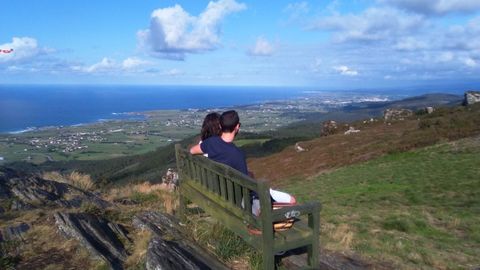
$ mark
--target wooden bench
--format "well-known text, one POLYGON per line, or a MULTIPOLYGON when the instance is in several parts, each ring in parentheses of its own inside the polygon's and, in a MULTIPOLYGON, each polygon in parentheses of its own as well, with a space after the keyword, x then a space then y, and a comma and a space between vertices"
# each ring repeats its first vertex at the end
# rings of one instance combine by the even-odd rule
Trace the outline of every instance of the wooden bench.
POLYGON ((185 218, 186 200, 193 202, 242 238, 253 247, 258 249, 263 256, 263 263, 264 269, 275 269, 275 254, 281 252, 306 246, 308 257, 308 268, 317 268, 319 255, 319 223, 320 203, 314 202, 273 210, 272 205, 269 185, 263 181, 253 179, 228 166, 216 162, 202 156, 194 156, 177 144, 176 149, 176 158, 179 175, 180 207, 177 212, 181 220, 185 218), (283 221, 287 218, 297 218, 292 228, 281 232, 274 231, 273 222, 283 221), (252 215, 250 197, 251 191, 255 191, 259 196, 261 216, 252 215), (252 234, 248 227, 260 230, 261 234, 252 234))

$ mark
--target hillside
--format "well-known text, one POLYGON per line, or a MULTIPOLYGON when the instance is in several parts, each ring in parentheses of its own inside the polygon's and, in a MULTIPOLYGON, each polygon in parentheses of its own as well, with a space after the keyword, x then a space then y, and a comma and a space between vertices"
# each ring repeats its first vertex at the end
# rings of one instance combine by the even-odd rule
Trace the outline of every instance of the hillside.
POLYGON ((403 121, 396 121, 385 123, 382 119, 373 122, 367 121, 359 121, 348 124, 361 132, 346 135, 341 131, 346 130, 345 126, 336 134, 329 136, 316 138, 312 140, 299 141, 299 145, 309 151, 298 152, 291 146, 278 153, 265 157, 248 159, 249 168, 255 173, 256 177, 270 180, 274 182, 294 176, 307 177, 322 173, 345 165, 362 162, 388 153, 404 151, 434 144, 443 141, 447 141, 480 134, 480 103, 474 106, 466 107, 461 106, 450 108, 439 109, 432 114, 416 115, 403 121))
MULTIPOLYGON (((385 122, 381 119, 340 124, 335 134, 320 137, 320 124, 300 123, 275 133, 253 134, 244 133, 238 141, 250 156, 248 160, 250 168, 260 178, 271 180, 273 186, 292 192, 299 201, 318 200, 324 205, 321 214, 321 242, 324 255, 333 260, 346 261, 360 269, 370 268, 387 269, 472 269, 480 265, 477 255, 480 249, 480 193, 480 103, 466 107, 462 106, 439 108, 432 114, 419 112, 407 119, 385 122), (349 125, 361 131, 346 135, 349 125), (297 143, 307 151, 297 152, 293 146, 297 143)), ((93 162, 48 163, 43 166, 21 168, 25 163, 12 164, 15 170, 0 167, 0 267, 64 269, 81 266, 100 269, 111 267, 142 270, 147 259, 145 254, 153 235, 143 230, 138 220, 155 211, 171 213, 176 206, 176 193, 171 185, 143 182, 150 178, 157 181, 162 178, 162 170, 174 164, 174 154, 172 145, 147 154, 93 162), (85 239, 91 238, 110 247, 100 256, 103 260, 94 259, 99 250, 85 244, 85 239), (82 231, 84 239, 71 230, 82 231)), ((204 247, 223 263, 235 269, 257 269, 261 263, 260 256, 238 237, 200 212, 189 214, 187 238, 204 247)), ((193 137, 181 142, 186 146, 195 142, 193 137)))
POLYGON ((355 254, 379 264, 393 264, 393 269, 476 269, 480 264, 479 254, 480 246, 480 136, 473 137, 406 152, 389 154, 367 162, 345 167, 306 179, 298 176, 290 178, 282 182, 282 188, 296 195, 300 201, 319 200, 323 205, 321 216, 321 243, 327 249, 351 255, 355 254))

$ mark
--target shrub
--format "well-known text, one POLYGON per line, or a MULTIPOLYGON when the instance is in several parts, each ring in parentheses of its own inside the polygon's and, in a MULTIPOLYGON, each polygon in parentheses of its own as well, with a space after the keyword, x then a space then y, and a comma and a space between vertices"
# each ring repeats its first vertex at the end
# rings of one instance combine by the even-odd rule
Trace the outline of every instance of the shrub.
POLYGON ((56 171, 51 171, 49 172, 45 172, 42 174, 42 178, 48 180, 54 181, 62 183, 66 183, 74 186, 84 190, 92 190, 95 186, 93 181, 90 176, 91 175, 85 174, 83 174, 76 171, 74 171, 69 174, 63 175, 60 173, 56 171))
POLYGON ((388 217, 383 223, 383 228, 387 230, 394 230, 402 232, 409 232, 411 228, 411 227, 407 220, 403 219, 402 217, 392 216, 390 217, 388 217))

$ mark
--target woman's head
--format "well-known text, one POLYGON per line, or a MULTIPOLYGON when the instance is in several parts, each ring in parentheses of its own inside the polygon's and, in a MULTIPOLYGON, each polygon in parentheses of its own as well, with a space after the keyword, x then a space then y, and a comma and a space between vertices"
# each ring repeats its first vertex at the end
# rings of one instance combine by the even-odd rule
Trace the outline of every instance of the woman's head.
POLYGON ((215 112, 207 115, 204 120, 202 125, 201 134, 201 140, 204 140, 212 136, 219 136, 221 133, 220 118, 220 114, 215 112))

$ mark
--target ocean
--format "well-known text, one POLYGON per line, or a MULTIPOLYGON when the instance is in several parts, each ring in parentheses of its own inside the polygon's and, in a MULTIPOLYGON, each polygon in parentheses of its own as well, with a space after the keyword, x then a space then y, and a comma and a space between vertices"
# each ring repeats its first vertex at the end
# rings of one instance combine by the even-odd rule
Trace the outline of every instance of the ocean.
POLYGON ((104 86, 82 85, 78 86, 64 85, 0 85, 0 133, 12 133, 26 131, 33 128, 39 128, 49 126, 66 126, 93 123, 101 120, 120 119, 140 117, 124 114, 126 112, 139 112, 151 110, 176 109, 189 109, 222 108, 280 100, 321 95, 326 101, 333 100, 333 102, 345 103, 373 100, 381 101, 397 99, 423 94, 430 91, 386 91, 382 90, 370 91, 320 91, 313 88, 273 87, 239 87, 193 86, 104 86))
POLYGON ((282 100, 298 97, 305 93, 305 89, 296 88, 264 87, 228 87, 194 86, 98 86, 30 85, 26 86, 10 85, 0 85, 0 133, 19 132, 34 128, 49 126, 68 126, 95 122, 101 120, 129 118, 133 117, 122 113, 167 109, 186 109, 193 108, 197 109, 227 107, 259 103, 267 101, 282 100))

